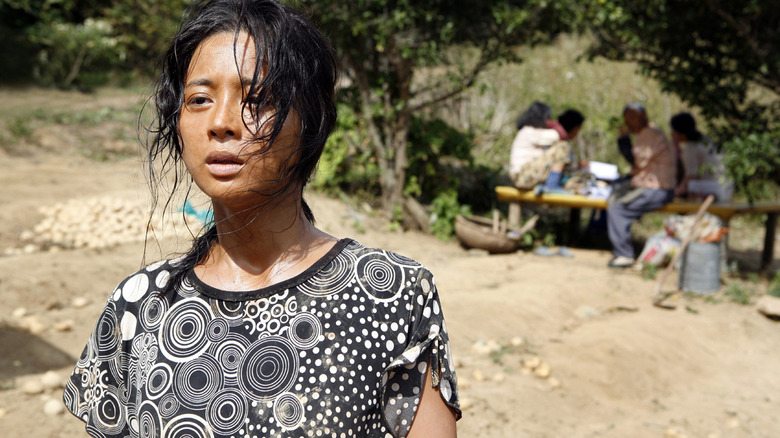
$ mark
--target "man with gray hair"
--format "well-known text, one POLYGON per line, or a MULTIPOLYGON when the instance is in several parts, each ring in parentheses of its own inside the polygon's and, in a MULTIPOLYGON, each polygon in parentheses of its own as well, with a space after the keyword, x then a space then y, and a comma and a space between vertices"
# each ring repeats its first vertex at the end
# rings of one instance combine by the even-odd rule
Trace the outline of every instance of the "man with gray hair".
POLYGON ((621 152, 632 165, 629 188, 625 191, 615 193, 608 206, 607 225, 609 238, 613 248, 614 257, 607 265, 616 268, 626 268, 632 266, 636 260, 631 238, 631 224, 647 212, 655 210, 672 201, 677 180, 677 153, 665 133, 649 123, 646 110, 643 104, 635 102, 626 105, 623 112, 624 124, 620 128, 619 148, 621 152), (635 137, 632 143, 631 134, 635 137))

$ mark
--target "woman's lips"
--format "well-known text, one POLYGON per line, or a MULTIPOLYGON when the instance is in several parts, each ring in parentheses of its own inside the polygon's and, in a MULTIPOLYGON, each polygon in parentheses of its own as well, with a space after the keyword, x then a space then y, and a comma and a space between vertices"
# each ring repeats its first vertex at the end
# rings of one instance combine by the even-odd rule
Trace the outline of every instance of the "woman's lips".
POLYGON ((212 175, 216 177, 229 177, 238 174, 244 165, 244 161, 239 157, 237 155, 225 153, 214 153, 207 156, 206 165, 212 175))

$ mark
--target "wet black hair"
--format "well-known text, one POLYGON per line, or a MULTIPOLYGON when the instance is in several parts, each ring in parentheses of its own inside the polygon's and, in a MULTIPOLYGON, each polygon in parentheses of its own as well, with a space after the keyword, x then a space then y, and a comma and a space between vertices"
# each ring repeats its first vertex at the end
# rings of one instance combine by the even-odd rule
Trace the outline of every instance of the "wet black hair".
POLYGON ((694 117, 689 113, 683 112, 675 115, 671 118, 670 123, 672 129, 686 136, 689 141, 697 141, 701 140, 702 136, 701 132, 697 131, 696 124, 694 117))
POLYGON ((519 130, 526 126, 530 126, 538 128, 545 128, 547 119, 549 119, 552 113, 551 109, 547 104, 540 102, 535 102, 530 105, 528 109, 521 114, 515 121, 517 129, 519 130))
POLYGON ((557 120, 563 127, 566 132, 570 132, 578 126, 580 126, 584 123, 585 117, 578 111, 573 109, 569 109, 564 112, 560 114, 557 120))
MULTIPOLYGON (((244 111, 250 111, 254 120, 265 120, 257 131, 258 154, 266 153, 278 136, 289 115, 293 113, 300 119, 297 149, 283 165, 270 193, 263 193, 271 202, 294 191, 300 198, 302 212, 309 221, 314 222, 314 215, 303 198, 303 189, 311 177, 338 116, 334 99, 337 74, 335 55, 326 38, 299 13, 275 0, 200 0, 192 6, 161 61, 161 69, 153 97, 155 117, 148 131, 147 145, 150 182, 154 200, 158 199, 158 187, 168 174, 174 176, 165 207, 170 204, 174 194, 189 176, 183 168, 181 140, 179 134, 179 119, 184 100, 185 78, 194 54, 201 43, 210 37, 220 33, 233 33, 236 42, 240 32, 246 32, 255 46, 256 60, 254 75, 244 96, 244 111), (259 117, 272 108, 272 116, 259 117)), ((195 240, 192 250, 182 259, 180 272, 173 275, 169 284, 177 284, 184 274, 204 257, 217 237, 216 227, 212 226, 195 240)), ((255 206, 260 211, 267 204, 255 206)))

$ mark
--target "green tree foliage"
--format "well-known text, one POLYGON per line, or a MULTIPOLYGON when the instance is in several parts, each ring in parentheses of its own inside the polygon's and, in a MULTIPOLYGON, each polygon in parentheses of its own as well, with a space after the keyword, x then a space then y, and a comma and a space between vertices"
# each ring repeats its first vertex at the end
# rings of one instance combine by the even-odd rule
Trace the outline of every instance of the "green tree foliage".
POLYGON ((780 152, 780 49, 780 7, 775 0, 650 0, 639 2, 628 0, 592 0, 587 11, 596 40, 590 51, 590 56, 603 56, 609 59, 637 61, 643 72, 657 79, 665 89, 678 95, 686 102, 697 107, 712 124, 729 155, 729 167, 739 187, 750 197, 760 196, 751 180, 762 179, 780 183, 780 168, 775 158, 780 152), (750 141, 751 135, 760 137, 760 141, 750 141), (755 160, 749 167, 745 164, 748 159, 755 160))
POLYGON ((419 115, 432 106, 445 103, 472 85, 480 72, 492 62, 513 59, 513 45, 547 42, 558 32, 568 29, 571 10, 556 3, 543 0, 527 0, 466 2, 450 0, 415 2, 408 0, 358 0, 350 2, 331 0, 301 0, 293 3, 301 6, 311 15, 333 42, 344 69, 345 77, 354 91, 354 106, 364 125, 371 152, 379 168, 381 193, 384 205, 391 212, 402 202, 410 158, 408 152, 409 137, 415 115, 419 115), (423 69, 426 75, 417 75, 423 69))
POLYGON ((134 74, 147 75, 153 70, 155 61, 167 44, 182 13, 191 0, 176 0, 161 2, 154 0, 114 0, 106 2, 97 0, 0 0, 0 35, 5 43, 0 48, 0 57, 11 67, 0 72, 0 80, 7 82, 34 81, 39 84, 46 85, 89 87, 102 84, 113 78, 130 76, 134 74))

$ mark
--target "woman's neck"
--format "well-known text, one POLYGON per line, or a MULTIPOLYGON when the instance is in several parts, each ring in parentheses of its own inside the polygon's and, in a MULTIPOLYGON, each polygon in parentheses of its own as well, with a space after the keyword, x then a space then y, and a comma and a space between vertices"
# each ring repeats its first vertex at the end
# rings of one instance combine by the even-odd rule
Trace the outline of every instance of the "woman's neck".
POLYGON ((336 239, 318 229, 304 217, 299 200, 281 201, 275 205, 237 212, 223 205, 214 203, 215 220, 218 236, 205 260, 195 267, 195 272, 203 282, 219 289, 241 291, 254 290, 272 285, 291 278, 303 272, 331 249, 336 239))

